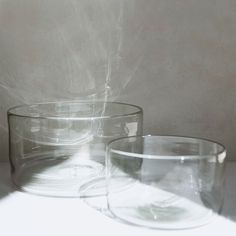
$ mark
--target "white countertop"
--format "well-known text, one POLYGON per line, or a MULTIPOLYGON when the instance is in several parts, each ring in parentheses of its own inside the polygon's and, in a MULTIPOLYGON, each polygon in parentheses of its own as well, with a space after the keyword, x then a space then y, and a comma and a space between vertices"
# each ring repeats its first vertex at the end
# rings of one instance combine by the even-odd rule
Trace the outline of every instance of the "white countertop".
POLYGON ((87 205, 81 199, 42 197, 16 191, 11 187, 9 173, 9 165, 6 163, 0 163, 0 236, 14 236, 18 235, 27 236, 57 236, 100 235, 110 235, 114 236, 119 235, 125 236, 132 235, 138 236, 145 235, 145 236, 160 235, 166 236, 173 235, 189 236, 190 235, 218 235, 227 234, 227 236, 236 235, 236 185, 234 180, 236 179, 236 162, 228 162, 226 171, 225 203, 223 209, 222 216, 215 217, 213 221, 207 225, 197 228, 185 230, 170 231, 164 230, 153 230, 129 225, 121 223, 104 215, 87 205))

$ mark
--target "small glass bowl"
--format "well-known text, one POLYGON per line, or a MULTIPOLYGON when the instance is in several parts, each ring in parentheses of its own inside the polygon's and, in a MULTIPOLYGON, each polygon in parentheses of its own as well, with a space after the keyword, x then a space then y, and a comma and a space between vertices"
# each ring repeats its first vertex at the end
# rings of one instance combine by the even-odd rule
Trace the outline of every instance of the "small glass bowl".
POLYGON ((107 198, 109 211, 116 217, 126 222, 133 224, 152 228, 167 229, 181 229, 199 226, 208 223, 214 214, 220 212, 222 206, 223 200, 224 165, 226 154, 226 150, 222 145, 212 141, 196 138, 172 136, 138 136, 122 138, 113 141, 108 145, 107 158, 107 198))

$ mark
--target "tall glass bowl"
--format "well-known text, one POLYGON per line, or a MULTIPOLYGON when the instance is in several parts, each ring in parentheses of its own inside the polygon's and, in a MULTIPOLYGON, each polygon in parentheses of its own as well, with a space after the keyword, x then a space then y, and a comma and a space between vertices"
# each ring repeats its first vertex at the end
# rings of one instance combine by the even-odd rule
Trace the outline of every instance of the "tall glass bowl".
POLYGON ((77 197, 79 194, 79 188, 86 183, 98 178, 104 177, 105 159, 105 152, 106 144, 113 139, 126 136, 138 135, 142 133, 142 110, 139 106, 115 102, 55 102, 51 103, 47 103, 17 106, 8 110, 9 138, 9 144, 11 171, 12 180, 17 187, 24 191, 42 195, 69 197, 77 197))
POLYGON ((140 136, 123 138, 113 141, 108 145, 107 160, 107 190, 108 206, 111 213, 115 216, 127 222, 138 225, 152 228, 171 229, 178 229, 196 227, 208 223, 214 214, 220 212, 223 202, 224 165, 226 154, 225 148, 216 142, 203 139, 195 138, 171 136, 140 136))

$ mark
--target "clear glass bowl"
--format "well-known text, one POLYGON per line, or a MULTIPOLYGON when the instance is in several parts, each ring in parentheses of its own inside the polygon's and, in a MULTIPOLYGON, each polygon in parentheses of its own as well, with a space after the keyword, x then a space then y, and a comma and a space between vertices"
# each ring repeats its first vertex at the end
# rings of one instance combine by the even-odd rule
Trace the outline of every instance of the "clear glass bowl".
POLYGON ((114 102, 56 102, 31 105, 23 105, 9 109, 8 114, 11 170, 13 183, 22 190, 36 194, 52 196, 75 197, 79 196, 79 187, 97 178, 104 178, 105 158, 105 152, 106 144, 113 139, 126 136, 137 135, 142 133, 142 109, 137 106, 114 102))
POLYGON ((114 216, 132 224, 153 228, 168 229, 179 229, 195 227, 206 224, 216 213, 220 212, 223 202, 224 162, 226 155, 226 150, 222 145, 212 141, 202 139, 186 137, 168 136, 140 136, 123 138, 112 141, 108 146, 107 157, 107 192, 108 206, 109 210, 114 216))

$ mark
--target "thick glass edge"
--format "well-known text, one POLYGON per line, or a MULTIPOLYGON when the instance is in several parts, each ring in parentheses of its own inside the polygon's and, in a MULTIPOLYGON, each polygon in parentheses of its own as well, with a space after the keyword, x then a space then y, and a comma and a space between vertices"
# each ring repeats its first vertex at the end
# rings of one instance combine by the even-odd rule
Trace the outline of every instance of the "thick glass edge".
MULTIPOLYGON (((146 135, 130 136, 126 137, 122 137, 115 139, 111 140, 107 145, 107 153, 110 152, 111 146, 113 144, 119 141, 126 140, 133 138, 138 138, 157 137, 161 137, 180 138, 184 138, 189 140, 194 139, 196 140, 208 142, 212 144, 217 144, 221 149, 220 151, 210 155, 205 155, 201 157, 202 156, 196 155, 186 155, 180 156, 182 157, 185 159, 205 159, 214 155, 221 157, 223 163, 226 156, 227 151, 225 146, 219 142, 211 139, 200 137, 193 136, 169 135, 154 135, 148 134, 146 135)), ((141 154, 123 151, 115 150, 121 154, 129 156, 131 155, 138 158, 151 159, 160 159, 160 156, 147 154, 141 154)), ((170 156, 169 160, 170 159, 172 159, 173 160, 175 156, 170 156)), ((168 156, 163 156, 163 159, 167 159, 168 156)), ((175 158, 178 159, 182 159, 179 156, 175 158)))
POLYGON ((25 118, 36 119, 42 119, 61 120, 89 120, 104 119, 117 118, 131 116, 139 115, 143 115, 143 110, 140 106, 133 104, 119 102, 115 102, 105 101, 104 102, 100 101, 71 101, 73 102, 67 101, 62 101, 60 102, 51 102, 41 103, 25 104, 12 107, 7 110, 7 116, 13 116, 25 118), (58 103, 65 104, 90 104, 95 103, 100 104, 109 103, 107 104, 126 105, 124 106, 132 107, 137 109, 137 111, 120 115, 103 116, 85 117, 80 117, 52 116, 35 116, 16 114, 18 113, 13 111, 19 108, 21 108, 34 106, 41 105, 56 104, 60 104, 58 103))

